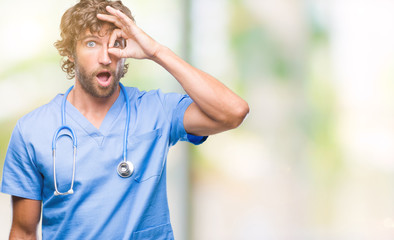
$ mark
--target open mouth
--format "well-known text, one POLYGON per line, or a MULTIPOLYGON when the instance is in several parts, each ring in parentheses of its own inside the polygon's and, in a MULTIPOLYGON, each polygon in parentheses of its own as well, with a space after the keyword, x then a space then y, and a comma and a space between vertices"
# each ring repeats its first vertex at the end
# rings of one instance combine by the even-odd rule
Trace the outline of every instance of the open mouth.
POLYGON ((107 71, 103 71, 99 72, 96 76, 96 77, 98 81, 101 86, 106 87, 110 84, 111 80, 111 73, 107 71))

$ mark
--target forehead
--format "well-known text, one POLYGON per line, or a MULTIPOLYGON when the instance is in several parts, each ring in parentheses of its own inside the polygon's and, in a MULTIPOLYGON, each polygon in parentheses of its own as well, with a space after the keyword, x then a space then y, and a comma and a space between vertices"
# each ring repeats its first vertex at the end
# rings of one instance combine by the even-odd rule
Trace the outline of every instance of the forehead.
POLYGON ((82 31, 79 36, 78 39, 78 40, 82 40, 89 37, 95 37, 99 38, 103 37, 108 36, 112 33, 115 28, 115 26, 110 24, 104 24, 99 30, 98 32, 92 32, 90 28, 88 28, 82 31))

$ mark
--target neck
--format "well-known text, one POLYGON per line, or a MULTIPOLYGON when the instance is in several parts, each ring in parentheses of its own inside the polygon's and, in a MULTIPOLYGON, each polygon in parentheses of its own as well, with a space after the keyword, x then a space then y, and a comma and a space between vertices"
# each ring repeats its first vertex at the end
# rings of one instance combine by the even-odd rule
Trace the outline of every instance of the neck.
POLYGON ((105 117, 107 113, 114 103, 118 97, 120 93, 120 87, 118 86, 116 91, 111 96, 103 98, 95 97, 87 93, 80 85, 77 80, 74 87, 68 96, 67 99, 73 106, 77 108, 80 113, 86 118, 98 129, 100 128, 101 124, 105 117))

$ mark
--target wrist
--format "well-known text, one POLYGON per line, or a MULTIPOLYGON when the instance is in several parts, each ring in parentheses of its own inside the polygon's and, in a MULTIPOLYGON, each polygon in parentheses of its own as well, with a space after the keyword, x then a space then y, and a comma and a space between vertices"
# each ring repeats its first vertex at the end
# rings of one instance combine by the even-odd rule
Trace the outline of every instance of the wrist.
POLYGON ((170 49, 165 46, 161 45, 159 45, 157 49, 151 58, 151 60, 152 60, 157 63, 160 64, 162 63, 165 57, 165 55, 167 55, 170 50, 170 49))

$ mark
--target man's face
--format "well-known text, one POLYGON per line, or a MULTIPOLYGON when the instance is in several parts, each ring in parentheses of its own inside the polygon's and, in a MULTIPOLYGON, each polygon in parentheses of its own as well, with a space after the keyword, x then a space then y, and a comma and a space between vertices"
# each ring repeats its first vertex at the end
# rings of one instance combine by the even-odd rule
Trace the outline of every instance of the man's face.
MULTIPOLYGON (((108 31, 110 25, 104 25, 99 33, 92 33, 87 29, 84 34, 82 34, 77 42, 74 59, 76 79, 80 84, 85 92, 95 97, 104 98, 111 96, 117 89, 121 77, 123 77, 123 72, 125 59, 116 57, 108 53, 108 47, 111 31, 108 31)), ((124 48, 124 42, 121 38, 115 42, 114 47, 124 48)))

